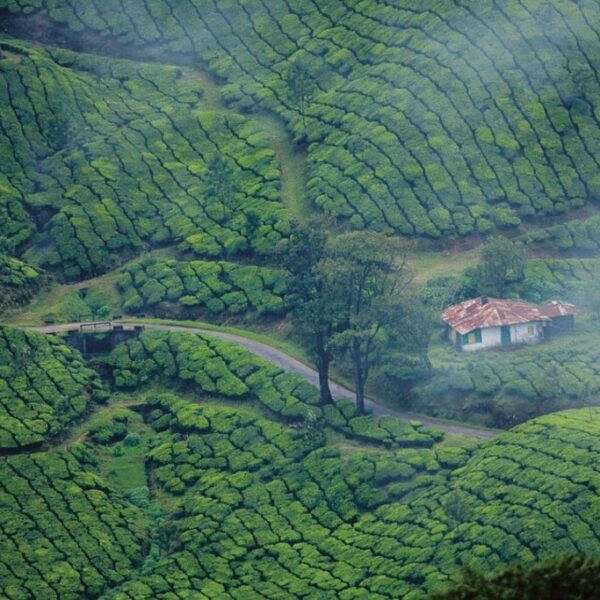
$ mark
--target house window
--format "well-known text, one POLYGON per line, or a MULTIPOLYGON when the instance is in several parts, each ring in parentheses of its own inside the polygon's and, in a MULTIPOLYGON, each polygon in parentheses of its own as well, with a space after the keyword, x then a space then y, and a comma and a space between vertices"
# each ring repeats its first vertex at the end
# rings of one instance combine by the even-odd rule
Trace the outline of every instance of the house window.
POLYGON ((527 329, 528 336, 532 337, 535 334, 535 330, 534 326, 530 325, 527 329))
POLYGON ((480 328, 467 334, 461 335, 461 341, 462 345, 477 343, 481 343, 482 339, 481 332, 480 328))

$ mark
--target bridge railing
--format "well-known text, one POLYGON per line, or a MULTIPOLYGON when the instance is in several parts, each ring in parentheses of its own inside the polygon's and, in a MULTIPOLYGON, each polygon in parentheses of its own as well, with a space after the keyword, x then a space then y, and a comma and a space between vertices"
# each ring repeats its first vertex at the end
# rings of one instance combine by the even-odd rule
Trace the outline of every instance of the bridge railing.
POLYGON ((113 326, 112 322, 108 321, 104 321, 102 322, 84 323, 79 325, 79 330, 81 333, 92 332, 108 332, 112 330, 113 326))

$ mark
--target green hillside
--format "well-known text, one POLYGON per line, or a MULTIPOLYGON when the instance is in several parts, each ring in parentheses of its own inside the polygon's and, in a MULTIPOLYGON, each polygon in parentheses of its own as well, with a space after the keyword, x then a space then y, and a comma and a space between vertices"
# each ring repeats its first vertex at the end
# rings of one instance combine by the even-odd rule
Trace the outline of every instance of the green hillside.
POLYGON ((142 51, 160 48, 176 56, 193 56, 226 83, 226 99, 241 108, 257 105, 281 114, 296 138, 307 143, 308 195, 321 208, 350 219, 355 226, 385 227, 404 234, 436 237, 477 232, 513 225, 528 217, 557 214, 595 202, 600 196, 598 129, 599 6, 593 0, 540 2, 476 3, 449 0, 422 3, 333 1, 323 5, 312 1, 234 2, 193 1, 182 4, 147 0, 62 3, 33 0, 4 0, 0 5, 14 13, 29 14, 41 33, 51 23, 64 28, 60 35, 114 51, 131 46, 142 51), (316 88, 308 102, 297 103, 289 92, 288 67, 294 61, 306 63, 316 88))
MULTIPOLYGON (((12 598, 26 598, 33 589, 49 598, 153 599, 180 596, 215 598, 307 597, 348 598, 424 598, 428 592, 445 590, 463 563, 486 571, 514 559, 529 564, 552 554, 599 553, 596 466, 599 452, 600 408, 569 411, 539 418, 484 444, 454 447, 415 437, 406 428, 395 443, 381 445, 358 432, 328 424, 322 429, 289 420, 289 411, 280 419, 273 413, 276 394, 296 396, 292 403, 312 409, 310 387, 301 392, 299 382, 231 347, 189 335, 204 345, 189 353, 197 357, 212 346, 213 354, 196 373, 196 387, 180 387, 180 396, 162 393, 160 387, 121 395, 66 432, 67 449, 51 445, 45 451, 0 459, 0 521, 5 534, 0 562, 0 594, 12 598), (245 389, 232 387, 234 374, 248 373, 245 389), (209 380, 217 381, 216 395, 210 392, 209 380), (269 410, 259 408, 267 397, 269 410)), ((114 377, 122 381, 125 355, 137 356, 133 346, 119 348, 114 377)), ((159 354, 164 341, 154 335, 142 340, 159 354)), ((27 424, 26 413, 17 417, 27 424)))
POLYGON ((60 433, 76 419, 85 413, 93 396, 98 400, 106 398, 97 373, 86 367, 78 353, 58 339, 46 337, 40 334, 24 333, 0 327, 0 451, 8 449, 34 446, 60 433))
POLYGON ((467 567, 487 576, 467 575, 473 584, 497 586, 556 572, 553 565, 590 564, 600 556, 600 366, 600 3, 593 0, 326 0, 0 0, 0 597, 10 600, 295 600, 416 600, 453 594, 467 567), (519 299, 540 304, 557 298, 578 305, 574 331, 528 347, 461 354, 445 338, 440 313, 450 304, 478 296, 519 299), (78 326, 84 321, 106 322, 96 334, 78 326))
POLYGON ((183 242, 198 254, 217 258, 242 252, 265 252, 286 232, 288 216, 280 201, 279 166, 259 123, 241 115, 217 109, 204 99, 202 82, 189 73, 185 77, 180 68, 145 65, 75 54, 64 50, 44 51, 16 41, 3 41, 0 47, 1 97, 2 106, 0 144, 2 159, 3 204, 8 217, 0 222, 0 235, 10 239, 14 247, 31 246, 27 253, 44 267, 55 270, 67 278, 82 278, 104 272, 153 245, 163 245, 183 242), (213 189, 215 178, 227 178, 230 185, 230 206, 223 205, 213 189))

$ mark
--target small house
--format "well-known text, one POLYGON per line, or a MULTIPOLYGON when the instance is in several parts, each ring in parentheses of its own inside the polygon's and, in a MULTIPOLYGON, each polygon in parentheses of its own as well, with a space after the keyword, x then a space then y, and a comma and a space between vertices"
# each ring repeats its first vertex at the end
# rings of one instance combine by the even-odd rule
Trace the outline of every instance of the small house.
POLYGON ((575 306, 558 302, 538 307, 523 301, 490 298, 482 296, 447 308, 443 313, 442 318, 446 325, 447 336, 460 350, 469 351, 501 346, 506 347, 515 345, 539 343, 547 337, 547 328, 572 326, 575 306), (571 320, 560 320, 569 316, 571 320))
POLYGON ((559 335, 565 333, 570 333, 574 331, 575 323, 575 316, 577 312, 575 305, 568 303, 555 300, 539 307, 540 312, 545 316, 550 317, 550 324, 545 330, 546 338, 555 335, 559 335))

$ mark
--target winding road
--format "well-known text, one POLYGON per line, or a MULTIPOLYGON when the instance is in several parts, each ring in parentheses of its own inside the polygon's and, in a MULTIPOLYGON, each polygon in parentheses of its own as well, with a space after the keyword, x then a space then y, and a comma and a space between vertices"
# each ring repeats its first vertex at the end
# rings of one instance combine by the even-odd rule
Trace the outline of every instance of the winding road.
MULTIPOLYGON (((116 324, 129 328, 142 325, 145 329, 177 332, 196 333, 235 343, 243 347, 252 353, 278 366, 288 372, 297 373, 314 385, 318 387, 318 375, 316 371, 302 362, 283 352, 266 344, 243 336, 221 331, 169 324, 147 323, 132 321, 120 321, 116 324)), ((448 434, 484 439, 492 439, 498 436, 501 432, 493 429, 479 428, 435 419, 422 415, 406 411, 399 411, 375 402, 370 399, 365 399, 365 406, 373 415, 380 416, 387 415, 406 420, 419 420, 424 426, 441 430, 448 434)), ((62 333, 79 328, 81 322, 33 327, 23 327, 22 329, 50 334, 55 333, 62 333)), ((330 380, 331 391, 335 399, 346 399, 355 400, 355 395, 353 391, 330 380)))

